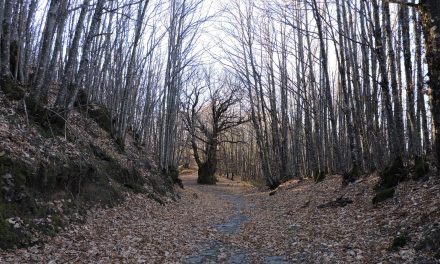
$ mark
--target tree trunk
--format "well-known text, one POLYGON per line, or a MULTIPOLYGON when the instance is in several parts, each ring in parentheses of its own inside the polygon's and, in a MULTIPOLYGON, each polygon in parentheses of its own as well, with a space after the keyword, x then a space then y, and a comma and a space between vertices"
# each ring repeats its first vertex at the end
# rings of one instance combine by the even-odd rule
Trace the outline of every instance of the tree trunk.
POLYGON ((86 16, 88 7, 90 0, 84 0, 81 9, 77 24, 75 30, 74 36, 69 49, 68 58, 62 77, 60 90, 59 90, 55 104, 56 108, 61 110, 65 108, 66 103, 66 99, 69 86, 73 86, 74 79, 75 75, 75 69, 78 61, 79 45, 82 33, 84 21, 86 16))
POLYGON ((217 168, 217 146, 216 139, 211 139, 208 144, 207 157, 205 162, 201 163, 201 165, 198 170, 198 177, 197 182, 200 184, 215 184, 217 181, 215 175, 217 168))
POLYGON ((25 29, 25 39, 24 70, 24 77, 26 82, 29 82, 28 78, 29 76, 29 72, 32 49, 32 37, 31 26, 36 12, 38 1, 39 0, 31 0, 27 17, 25 29))
POLYGON ((405 74, 407 98, 407 119, 408 141, 408 152, 410 157, 414 157, 419 150, 420 139, 415 137, 420 134, 415 132, 416 128, 415 112, 414 99, 414 89, 415 87, 413 79, 413 71, 411 55, 410 39, 409 18, 409 12, 408 7, 401 5, 399 13, 399 20, 401 24, 402 34, 402 41, 404 61, 405 74))
POLYGON ((50 61, 48 70, 45 72, 44 81, 45 85, 41 87, 40 92, 40 98, 43 103, 47 103, 49 90, 53 80, 55 73, 57 63, 59 58, 59 54, 60 54, 62 50, 63 30, 64 32, 65 21, 67 17, 67 10, 68 0, 61 0, 62 2, 60 7, 60 11, 57 20, 57 34, 55 44, 51 61, 50 61))
POLYGON ((382 33, 379 16, 379 9, 378 5, 377 0, 373 0, 374 26, 374 36, 377 56, 381 78, 380 84, 382 89, 382 97, 384 101, 386 119, 388 128, 387 128, 389 147, 391 155, 396 155, 397 148, 398 142, 395 125, 392 105, 390 95, 388 78, 387 73, 387 66, 386 61, 385 48, 382 41, 382 33))
POLYGON ((437 158, 438 164, 440 164, 440 62, 440 6, 437 0, 425 0, 421 1, 420 10, 422 17, 422 23, 425 40, 426 56, 429 72, 430 99, 432 111, 432 124, 434 144, 435 151, 437 158))
POLYGON ((53 38, 55 32, 55 28, 61 0, 52 0, 49 9, 47 16, 44 32, 41 41, 41 45, 36 73, 34 78, 32 90, 31 95, 33 100, 39 101, 41 93, 41 89, 44 83, 45 78, 50 58, 52 48, 53 38))
POLYGON ((352 180, 352 178, 357 178, 359 172, 362 168, 359 158, 358 146, 355 139, 355 134, 353 125, 353 121, 354 111, 350 111, 350 100, 348 92, 346 83, 345 60, 346 60, 344 42, 342 34, 343 30, 342 31, 341 11, 339 7, 339 0, 336 0, 337 8, 337 18, 339 29, 339 40, 340 46, 338 59, 339 63, 340 81, 343 95, 344 103, 343 105, 344 107, 343 111, 345 115, 346 122, 350 148, 351 166, 352 166, 348 175, 348 180, 352 180))
POLYGON ((4 14, 2 22, 1 50, 0 55, 1 60, 0 71, 1 76, 2 80, 6 78, 11 78, 12 74, 10 70, 10 55, 11 35, 11 31, 12 15, 13 7, 16 1, 12 0, 6 0, 4 7, 4 14))
MULTIPOLYGON (((396 56, 393 45, 393 33, 391 27, 389 6, 389 2, 383 2, 383 21, 385 30, 386 38, 386 45, 387 43, 390 70, 391 82, 391 90, 393 95, 394 111, 394 116, 393 121, 388 123, 390 127, 393 124, 393 128, 389 127, 388 129, 394 131, 394 135, 389 138, 390 142, 394 142, 393 146, 390 150, 392 158, 403 155, 405 143, 403 120, 402 116, 403 112, 400 97, 400 92, 398 86, 396 73, 401 70, 396 68, 396 56)), ((388 97, 383 89, 386 84, 383 83, 385 79, 388 79, 387 74, 386 68, 381 69, 382 83, 382 89, 384 96, 388 97)), ((386 64, 381 64, 380 59, 379 60, 380 68, 384 66, 386 67, 386 64)), ((392 109, 388 109, 386 105, 388 113, 390 110, 392 114, 392 109)), ((382 38, 377 35, 376 38, 382 38)), ((385 50, 385 47, 380 48, 385 50)), ((376 47, 380 47, 377 44, 376 47)), ((388 80, 386 85, 388 86, 388 80)), ((389 114, 387 113, 387 119, 389 114)), ((385 60, 387 58, 382 58, 385 60)), ((389 88, 385 88, 388 90, 389 88)))
POLYGON ((423 135, 423 140, 418 144, 421 144, 418 155, 422 155, 424 150, 429 153, 431 146, 429 136, 428 124, 426 114, 426 110, 424 94, 424 80, 422 64, 422 40, 420 15, 416 12, 418 11, 414 9, 413 18, 414 23, 415 41, 416 50, 415 53, 415 58, 417 83, 417 112, 418 110, 417 119, 417 132, 419 135, 417 138, 420 140, 420 134, 423 135))
MULTIPOLYGON (((325 42, 324 41, 323 31, 321 17, 316 0, 312 0, 314 14, 317 25, 319 41, 320 41, 320 50, 322 69, 324 80, 323 78, 324 86, 324 93, 326 100, 326 105, 328 109, 329 114, 329 118, 331 125, 330 133, 333 141, 333 154, 334 158, 333 163, 335 165, 335 169, 339 170, 340 161, 339 158, 339 149, 337 137, 337 125, 335 117, 333 103, 328 70, 328 60, 325 42)), ((325 119, 324 124, 327 123, 325 119)))

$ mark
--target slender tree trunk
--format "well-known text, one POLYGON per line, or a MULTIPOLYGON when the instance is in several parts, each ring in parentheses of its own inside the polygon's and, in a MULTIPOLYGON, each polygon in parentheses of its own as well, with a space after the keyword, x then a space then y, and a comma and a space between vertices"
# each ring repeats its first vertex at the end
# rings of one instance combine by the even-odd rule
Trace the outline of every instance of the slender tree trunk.
POLYGON ((53 36, 54 36, 57 19, 61 2, 61 0, 51 0, 51 2, 47 16, 44 32, 41 41, 41 46, 39 56, 38 64, 32 87, 31 95, 34 100, 39 101, 40 99, 42 86, 43 86, 50 58, 51 50, 52 52, 53 36))
POLYGON ((379 0, 373 0, 374 26, 374 35, 376 50, 381 78, 380 84, 382 89, 382 93, 383 103, 385 107, 385 111, 387 124, 387 128, 389 147, 391 155, 397 155, 398 148, 399 142, 397 138, 392 105, 390 95, 389 85, 387 71, 385 48, 382 41, 382 33, 379 16, 379 6, 377 2, 379 0))
POLYGON ((440 164, 440 62, 440 6, 437 0, 425 0, 421 1, 420 10, 422 17, 421 19, 425 38, 426 59, 427 61, 429 72, 430 100, 432 115, 432 123, 434 146, 438 164, 440 164))
POLYGON ((44 81, 45 86, 42 86, 40 90, 41 100, 43 103, 47 103, 50 86, 54 78, 56 67, 58 62, 62 47, 63 35, 65 23, 67 16, 67 8, 68 0, 61 0, 62 2, 60 7, 60 11, 57 20, 57 34, 54 48, 52 58, 49 64, 48 70, 45 72, 44 81))
POLYGON ((431 145, 430 141, 429 136, 428 124, 426 114, 427 114, 426 110, 424 94, 424 80, 422 64, 422 42, 421 25, 420 16, 414 8, 413 19, 416 51, 415 49, 415 58, 417 83, 417 108, 418 112, 417 117, 417 130, 419 141, 421 132, 423 136, 423 143, 420 148, 418 155, 422 155, 424 150, 430 152, 431 145))
POLYGON ((335 169, 339 171, 339 162, 340 164, 339 155, 339 150, 337 136, 337 125, 334 113, 333 101, 330 86, 330 82, 328 70, 328 60, 326 46, 324 40, 321 17, 316 0, 312 0, 315 18, 317 25, 318 33, 320 44, 320 49, 322 68, 323 74, 324 80, 323 78, 324 86, 324 92, 326 100, 326 104, 328 108, 330 122, 331 124, 331 134, 333 142, 333 150, 335 169))
POLYGON ((6 78, 12 78, 12 74, 10 68, 10 57, 11 35, 11 31, 12 15, 13 7, 17 1, 11 0, 6 0, 4 6, 4 14, 2 22, 1 50, 0 56, 1 62, 0 68, 0 72, 2 80, 6 78))
MULTIPOLYGON (((337 21, 339 28, 339 42, 340 46, 339 51, 338 61, 340 76, 340 83, 342 90, 344 100, 344 106, 343 113, 344 111, 346 121, 348 138, 349 138, 350 152, 351 162, 352 164, 351 173, 357 174, 362 168, 360 163, 359 158, 358 146, 356 142, 354 129, 353 124, 353 116, 354 112, 350 110, 350 100, 346 85, 347 81, 346 79, 345 64, 346 57, 345 56, 345 50, 343 36, 343 32, 346 33, 342 29, 341 11, 339 7, 339 0, 336 0, 337 10, 337 21)), ((359 176, 357 175, 350 175, 350 178, 359 176)))
MULTIPOLYGON (((391 29, 390 15, 389 6, 389 2, 383 2, 383 20, 385 31, 386 37, 386 41, 388 52, 391 82, 391 90, 393 95, 394 109, 394 116, 393 121, 388 123, 389 125, 394 124, 395 138, 389 138, 390 141, 394 141, 394 145, 393 148, 390 148, 392 156, 402 156, 404 152, 405 148, 405 140, 403 121, 402 115, 403 113, 400 92, 398 87, 397 78, 396 74, 398 70, 396 66, 396 56, 393 45, 393 33, 391 29)), ((382 83, 387 78, 386 64, 384 64, 385 68, 381 72, 382 79, 382 83)), ((392 111, 392 109, 388 109, 387 105, 387 111, 392 111)), ((384 84, 382 84, 382 88, 383 90, 384 84)), ((377 34, 376 38, 380 37, 377 34)), ((385 47, 381 48, 385 50, 385 47)), ((385 93, 384 89, 382 92, 385 93)), ((388 80, 387 85, 388 87, 388 80)))
POLYGON ((37 7, 38 1, 39 0, 31 0, 29 7, 28 15, 27 17, 25 29, 25 43, 24 66, 24 74, 25 82, 29 82, 28 78, 29 78, 30 63, 32 51, 32 32, 31 25, 32 27, 32 22, 34 19, 37 7))
POLYGON ((67 95, 69 87, 74 85, 76 69, 78 61, 79 45, 83 29, 83 26, 87 11, 90 0, 84 0, 76 26, 74 36, 72 40, 68 54, 68 59, 64 69, 64 72, 62 77, 60 90, 59 90, 55 104, 56 108, 62 110, 67 103, 67 95))
POLYGON ((406 87, 407 99, 407 119, 408 141, 408 151, 410 157, 414 157, 417 153, 419 149, 419 145, 420 139, 415 137, 417 136, 416 129, 415 111, 414 100, 414 93, 415 87, 413 79, 413 69, 411 55, 410 39, 409 18, 409 12, 408 7, 401 5, 399 12, 399 20, 401 24, 402 36, 402 41, 404 61, 406 87))

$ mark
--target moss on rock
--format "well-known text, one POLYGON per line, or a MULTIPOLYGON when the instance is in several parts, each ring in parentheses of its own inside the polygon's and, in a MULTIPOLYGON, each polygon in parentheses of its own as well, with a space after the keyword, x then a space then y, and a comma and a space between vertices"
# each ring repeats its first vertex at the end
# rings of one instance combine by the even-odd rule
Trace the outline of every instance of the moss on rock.
POLYGON ((424 177, 429 173, 430 169, 429 170, 429 165, 427 162, 425 157, 421 156, 417 156, 416 158, 415 156, 414 175, 414 179, 419 180, 417 179, 421 179, 424 177))
POLYGON ((8 77, 3 77, 0 81, 0 85, 3 92, 9 100, 12 100, 17 101, 23 99, 25 95, 25 90, 22 86, 18 85, 15 81, 8 77))
POLYGON ((315 172, 313 176, 315 183, 317 183, 321 182, 325 179, 326 175, 326 172, 323 170, 319 170, 315 172))
POLYGON ((388 249, 391 251, 396 251, 400 248, 405 246, 408 243, 409 239, 410 238, 404 235, 400 235, 400 236, 395 237, 391 243, 388 249))
POLYGON ((0 248, 7 249, 7 248, 11 248, 15 246, 21 246, 27 244, 29 241, 29 236, 20 231, 16 229, 9 223, 0 215, 0 248))
POLYGON ((168 172, 164 171, 162 172, 169 178, 170 178, 173 184, 177 184, 178 185, 182 188, 183 188, 183 184, 180 178, 179 177, 179 169, 174 167, 170 167, 168 170, 168 172))
POLYGON ((26 104, 28 109, 30 120, 37 124, 40 129, 41 134, 47 138, 55 136, 59 136, 64 135, 65 131, 65 120, 61 114, 59 113, 60 111, 47 108, 45 105, 40 102, 28 97, 26 100, 26 104))
POLYGON ((361 168, 357 165, 353 165, 350 170, 344 173, 343 176, 343 186, 345 186, 357 180, 362 174, 361 168))
POLYGON ((393 186, 392 188, 384 189, 383 189, 376 191, 376 194, 372 200, 372 203, 375 204, 379 203, 393 197, 395 193, 395 189, 393 186))
POLYGON ((397 186, 399 182, 405 180, 407 175, 407 172, 404 166, 403 161, 401 157, 396 157, 391 163, 391 164, 384 169, 380 174, 380 181, 376 187, 377 190, 386 189, 391 188, 397 186))
POLYGON ((375 187, 376 194, 372 201, 374 205, 394 196, 395 191, 395 187, 402 181, 406 180, 407 176, 407 171, 400 156, 398 156, 392 160, 391 164, 384 169, 380 173, 380 180, 375 187))

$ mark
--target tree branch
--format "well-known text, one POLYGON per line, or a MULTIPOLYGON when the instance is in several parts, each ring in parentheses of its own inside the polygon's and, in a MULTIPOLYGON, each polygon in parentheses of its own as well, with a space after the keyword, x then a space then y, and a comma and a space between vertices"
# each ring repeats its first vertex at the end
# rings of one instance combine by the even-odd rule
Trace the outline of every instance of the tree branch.
POLYGON ((386 2, 397 4, 408 6, 410 7, 419 8, 421 4, 417 4, 413 3, 405 2, 405 0, 383 0, 386 2))

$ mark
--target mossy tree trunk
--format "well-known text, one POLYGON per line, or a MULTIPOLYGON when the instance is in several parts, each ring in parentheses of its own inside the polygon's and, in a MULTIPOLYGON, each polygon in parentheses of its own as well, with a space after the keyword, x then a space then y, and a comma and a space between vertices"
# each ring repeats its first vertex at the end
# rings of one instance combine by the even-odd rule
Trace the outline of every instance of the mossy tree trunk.
POLYGON ((209 141, 208 146, 206 158, 206 161, 202 163, 199 165, 198 174, 198 178, 197 182, 200 184, 216 184, 217 180, 215 176, 215 175, 217 168, 217 147, 218 145, 217 140, 216 138, 209 141))

